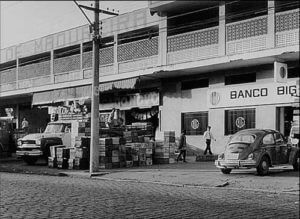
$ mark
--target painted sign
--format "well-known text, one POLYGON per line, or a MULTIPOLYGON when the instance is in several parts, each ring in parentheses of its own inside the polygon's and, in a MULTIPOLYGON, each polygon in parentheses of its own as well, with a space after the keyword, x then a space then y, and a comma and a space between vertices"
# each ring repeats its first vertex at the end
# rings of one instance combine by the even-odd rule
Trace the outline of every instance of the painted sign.
POLYGON ((142 108, 146 108, 159 105, 159 93, 157 92, 148 92, 150 93, 141 94, 137 93, 137 94, 128 95, 120 97, 116 97, 108 101, 108 103, 100 103, 100 109, 102 110, 115 108, 118 109, 128 109, 136 107, 142 108))
MULTIPOLYGON (((19 58, 41 53, 48 52, 52 50, 78 44, 92 40, 92 35, 89 29, 89 25, 79 27, 53 34, 34 40, 24 43, 9 47, 1 50, 0 63, 4 63, 10 61, 15 60, 19 58)), ((154 25, 153 22, 158 22, 159 19, 157 15, 153 16, 150 15, 149 9, 145 8, 129 13, 124 14, 110 18, 102 20, 102 37, 112 36, 116 33, 120 33, 142 28, 146 27, 148 25, 154 25)))
POLYGON ((299 86, 294 82, 283 83, 255 84, 239 86, 228 86, 223 88, 209 89, 208 92, 208 104, 209 108, 231 107, 244 106, 258 105, 271 104, 292 103, 296 100, 294 96, 299 95, 299 86))

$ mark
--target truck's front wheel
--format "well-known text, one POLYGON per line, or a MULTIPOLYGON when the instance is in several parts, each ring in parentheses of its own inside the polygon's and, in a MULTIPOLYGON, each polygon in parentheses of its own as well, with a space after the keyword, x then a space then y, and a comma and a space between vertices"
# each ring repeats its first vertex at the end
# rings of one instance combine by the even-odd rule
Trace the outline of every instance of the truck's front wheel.
POLYGON ((24 157, 23 160, 29 165, 33 165, 37 162, 38 158, 34 157, 24 157))

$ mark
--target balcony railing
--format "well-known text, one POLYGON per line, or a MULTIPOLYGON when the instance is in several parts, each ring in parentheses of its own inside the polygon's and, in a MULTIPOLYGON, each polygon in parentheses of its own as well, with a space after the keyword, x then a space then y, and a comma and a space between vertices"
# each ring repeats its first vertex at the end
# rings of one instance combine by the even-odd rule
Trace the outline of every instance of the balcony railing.
POLYGON ((299 9, 298 9, 290 11, 277 13, 276 15, 275 24, 275 43, 276 47, 282 47, 299 44, 299 9))
POLYGON ((167 63, 172 64, 183 61, 190 61, 207 58, 210 58, 218 55, 218 27, 211 27, 213 28, 202 29, 204 30, 195 31, 177 35, 171 36, 167 38, 167 63))
POLYGON ((0 84, 4 84, 9 83, 16 81, 16 68, 11 68, 13 69, 8 69, 0 72, 0 84))
MULTIPOLYGON (((273 37, 268 35, 268 18, 267 15, 232 23, 226 24, 225 29, 225 35, 221 36, 219 26, 167 37, 166 56, 167 65, 179 63, 195 61, 228 55, 240 54, 268 49, 266 40, 273 37), (220 53, 220 46, 222 46, 226 53, 220 53), (224 41, 219 43, 223 36, 224 41), (225 41, 226 44, 220 45, 225 41)), ((55 58, 52 63, 51 60, 19 67, 17 73, 15 68, 5 70, 0 72, 0 92, 9 91, 18 89, 42 86, 49 84, 67 82, 92 78, 92 52, 84 52, 81 58, 81 54, 60 58, 55 58), (50 67, 53 62, 53 68, 50 67)), ((152 37, 154 38, 141 40, 123 44, 117 46, 117 57, 114 56, 114 46, 100 49, 100 76, 116 74, 141 70, 158 66, 160 48, 159 47, 159 37, 152 37)), ((299 45, 299 9, 296 9, 275 14, 274 38, 275 42, 275 47, 286 47, 292 45, 299 45)))
POLYGON ((45 62, 41 62, 27 65, 19 67, 18 76, 18 80, 30 79, 31 78, 38 77, 46 75, 50 75, 50 61, 43 61, 45 62))

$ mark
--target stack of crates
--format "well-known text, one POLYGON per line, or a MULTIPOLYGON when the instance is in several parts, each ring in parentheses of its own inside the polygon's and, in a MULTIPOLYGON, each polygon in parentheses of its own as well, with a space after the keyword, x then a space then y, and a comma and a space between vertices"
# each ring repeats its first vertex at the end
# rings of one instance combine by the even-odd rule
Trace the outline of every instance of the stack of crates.
POLYGON ((57 168, 57 148, 63 148, 66 146, 62 145, 56 145, 54 146, 50 146, 50 157, 48 157, 48 167, 51 168, 57 168))
POLYGON ((57 167, 61 169, 67 169, 68 167, 68 161, 70 154, 70 149, 65 147, 61 147, 57 148, 56 154, 57 160, 57 167))
POLYGON ((138 152, 139 166, 146 166, 146 144, 144 143, 140 143, 136 149, 138 152))
POLYGON ((146 141, 146 166, 150 166, 153 165, 153 154, 154 146, 154 142, 151 142, 150 139, 147 143, 146 141))
POLYGON ((126 167, 126 149, 125 142, 121 143, 120 142, 119 149, 119 154, 120 168, 122 168, 126 167))
POLYGON ((81 147, 81 143, 82 137, 91 136, 91 126, 90 122, 82 122, 74 121, 72 122, 71 135, 71 146, 74 147, 81 147))
POLYGON ((102 169, 111 169, 112 167, 112 139, 110 138, 100 138, 99 141, 99 168, 102 169))
POLYGON ((178 154, 176 153, 175 152, 177 148, 175 136, 175 131, 167 131, 169 132, 164 132, 164 145, 165 147, 169 147, 169 163, 174 163, 176 159, 178 154))

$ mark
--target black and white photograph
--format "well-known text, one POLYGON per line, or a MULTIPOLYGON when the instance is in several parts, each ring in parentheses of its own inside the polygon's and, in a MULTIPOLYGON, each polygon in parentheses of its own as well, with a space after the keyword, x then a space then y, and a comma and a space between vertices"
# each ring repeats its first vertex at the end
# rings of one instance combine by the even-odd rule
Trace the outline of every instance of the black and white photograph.
POLYGON ((206 219, 266 218, 275 219, 299 219, 300 181, 299 177, 300 159, 300 94, 299 23, 300 2, 296 0, 228 0, 120 1, 85 0, 21 1, 0 0, 0 218, 7 219, 59 218, 64 219, 85 218, 141 219, 156 218, 189 219, 193 218, 206 219))

